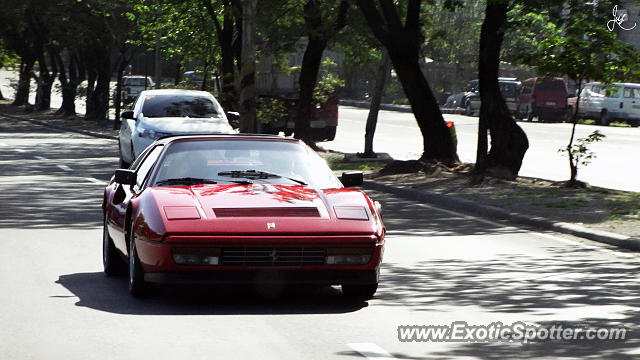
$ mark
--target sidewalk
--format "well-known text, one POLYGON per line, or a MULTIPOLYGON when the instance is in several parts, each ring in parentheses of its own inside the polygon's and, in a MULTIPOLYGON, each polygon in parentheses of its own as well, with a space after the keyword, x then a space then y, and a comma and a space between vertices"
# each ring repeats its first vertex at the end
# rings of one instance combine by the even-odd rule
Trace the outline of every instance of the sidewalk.
MULTIPOLYGON (((557 187, 550 181, 521 177, 516 182, 490 178, 478 186, 470 186, 468 174, 463 171, 453 171, 437 168, 404 174, 382 175, 375 173, 366 174, 363 188, 391 193, 410 200, 421 201, 441 208, 479 216, 494 220, 504 220, 517 224, 574 235, 628 249, 640 250, 640 194, 592 187, 585 189, 568 189, 557 187)), ((80 133, 91 136, 117 140, 117 133, 111 121, 100 123, 85 121, 81 118, 61 118, 50 113, 36 112, 28 113, 10 106, 5 102, 0 102, 0 115, 16 121, 24 121, 61 130, 80 133)))

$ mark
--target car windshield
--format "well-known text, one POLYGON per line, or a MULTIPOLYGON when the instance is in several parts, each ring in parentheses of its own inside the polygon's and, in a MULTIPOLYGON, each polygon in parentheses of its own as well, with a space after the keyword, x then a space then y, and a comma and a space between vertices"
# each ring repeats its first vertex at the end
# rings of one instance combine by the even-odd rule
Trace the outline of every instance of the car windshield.
POLYGON ((220 117, 221 111, 211 98, 203 96, 193 95, 183 95, 168 94, 164 95, 146 95, 142 111, 145 117, 200 117, 198 118, 220 117))
POLYGON ((124 79, 124 86, 145 86, 145 79, 143 78, 126 78, 128 79, 124 79))
POLYGON ((164 155, 161 159, 153 182, 154 186, 183 185, 192 185, 213 183, 226 184, 275 183, 279 184, 304 185, 325 189, 342 187, 340 182, 329 168, 324 160, 305 145, 295 142, 275 140, 255 140, 233 139, 199 140, 194 139, 175 142, 168 146, 164 155))
POLYGON ((560 92, 565 92, 566 88, 564 82, 561 80, 541 80, 537 85, 537 90, 541 91, 560 92))

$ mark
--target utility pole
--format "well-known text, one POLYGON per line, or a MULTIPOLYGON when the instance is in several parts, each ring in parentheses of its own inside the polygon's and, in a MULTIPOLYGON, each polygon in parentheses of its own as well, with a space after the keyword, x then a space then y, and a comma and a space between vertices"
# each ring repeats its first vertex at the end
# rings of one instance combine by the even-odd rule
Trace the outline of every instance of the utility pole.
POLYGON ((240 118, 240 131, 244 133, 257 133, 256 114, 255 87, 255 62, 256 58, 255 43, 255 22, 256 0, 243 0, 242 37, 242 47, 241 51, 242 65, 241 69, 240 118))

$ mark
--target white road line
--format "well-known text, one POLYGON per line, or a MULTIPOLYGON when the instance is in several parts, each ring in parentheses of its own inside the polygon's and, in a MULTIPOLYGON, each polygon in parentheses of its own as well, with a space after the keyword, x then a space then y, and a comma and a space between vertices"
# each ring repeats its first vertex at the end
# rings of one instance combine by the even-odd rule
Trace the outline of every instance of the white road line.
POLYGON ((59 168, 65 171, 69 171, 68 172, 72 171, 72 169, 65 165, 55 165, 59 168))
POLYGON ((50 160, 46 158, 41 156, 33 156, 38 160, 44 161, 48 161, 50 160))
POLYGON ((26 150, 20 149, 16 149, 18 148, 14 149, 14 151, 22 153, 26 152, 26 150))
POLYGON ((358 352, 363 356, 371 360, 382 360, 397 359, 379 346, 373 343, 350 343, 349 346, 353 349, 358 352))
POLYGON ((102 181, 92 177, 87 177, 89 178, 84 178, 87 180, 92 183, 99 185, 107 185, 108 183, 104 181, 102 181))
MULTIPOLYGON (((556 236, 538 232, 532 231, 528 233, 541 237, 577 246, 588 249, 612 254, 619 257, 630 258, 634 258, 635 256, 631 254, 608 249, 597 246, 590 245, 577 241, 566 239, 556 236)), ((507 229, 515 229, 515 227, 510 226, 489 220, 449 210, 443 209, 425 204, 418 203, 417 205, 423 207, 468 219, 472 219, 481 222, 494 226, 498 226, 507 229)))

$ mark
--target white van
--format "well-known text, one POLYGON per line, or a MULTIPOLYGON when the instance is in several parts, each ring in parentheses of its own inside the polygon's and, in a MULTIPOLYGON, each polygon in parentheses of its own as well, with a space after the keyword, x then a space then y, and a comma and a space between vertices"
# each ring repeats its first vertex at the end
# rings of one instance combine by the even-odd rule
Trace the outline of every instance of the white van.
POLYGON ((596 119, 597 124, 606 126, 612 121, 624 121, 633 126, 640 126, 640 84, 634 83, 615 83, 606 85, 598 82, 586 83, 582 91, 578 111, 580 116, 596 119))

